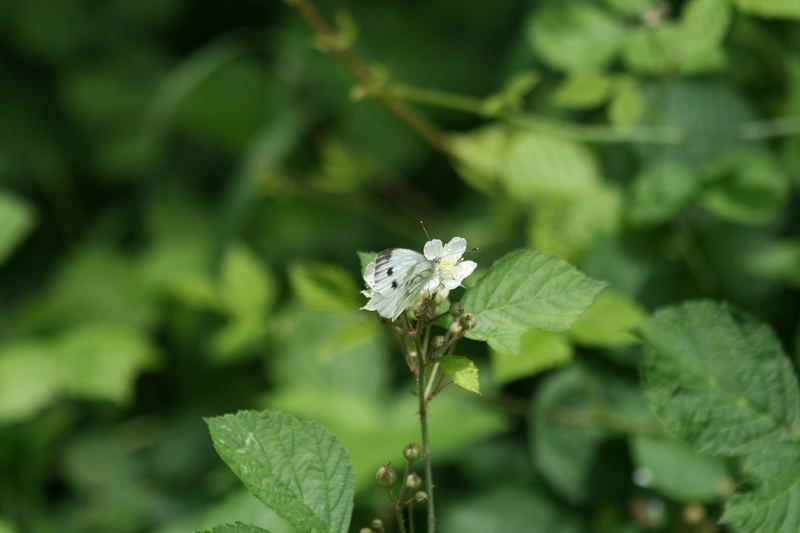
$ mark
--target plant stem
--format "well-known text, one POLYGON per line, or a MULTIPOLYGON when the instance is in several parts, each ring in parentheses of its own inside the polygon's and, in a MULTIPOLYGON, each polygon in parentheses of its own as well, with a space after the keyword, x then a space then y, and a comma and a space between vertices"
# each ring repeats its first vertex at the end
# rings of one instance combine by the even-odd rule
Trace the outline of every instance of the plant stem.
POLYGON ((393 492, 391 487, 387 487, 387 491, 389 496, 390 501, 394 511, 398 527, 398 533, 406 533, 404 521, 402 513, 402 500, 399 501, 395 500, 393 492))
POLYGON ((289 4, 295 7, 318 38, 319 42, 324 46, 363 87, 366 92, 373 96, 412 130, 436 148, 446 153, 451 153, 449 135, 413 107, 384 88, 385 82, 377 79, 366 62, 353 52, 351 48, 340 43, 337 34, 326 21, 322 18, 311 0, 289 0, 289 4))
POLYGON ((427 399, 430 395, 436 380, 436 374, 438 370, 439 366, 438 360, 434 365, 429 376, 427 385, 425 389, 425 398, 427 399))
POLYGON ((414 516, 414 499, 412 495, 412 498, 408 505, 408 513, 409 533, 415 533, 414 516))
POLYGON ((419 407, 419 413, 422 442, 422 448, 425 470, 425 486, 428 497, 427 506, 427 517, 428 533, 434 533, 436 525, 434 503, 433 484, 431 460, 429 436, 428 431, 428 401, 425 394, 425 389, 424 368, 422 368, 417 379, 419 407))

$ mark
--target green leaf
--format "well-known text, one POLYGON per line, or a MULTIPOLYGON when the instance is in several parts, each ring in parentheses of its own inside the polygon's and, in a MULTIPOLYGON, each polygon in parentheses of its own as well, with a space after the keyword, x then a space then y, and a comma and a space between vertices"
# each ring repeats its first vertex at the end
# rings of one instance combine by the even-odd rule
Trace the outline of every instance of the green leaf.
POLYGON ((557 502, 540 487, 517 483, 503 483, 492 486, 486 483, 488 488, 481 492, 471 491, 469 495, 459 498, 459 502, 443 508, 440 528, 443 533, 477 533, 500 532, 551 533, 577 533, 585 531, 575 513, 571 513, 557 502))
POLYGON ((606 0, 604 2, 624 15, 631 16, 639 15, 649 8, 651 8, 658 4, 658 0, 606 0))
POLYGON ((633 204, 629 214, 634 224, 643 225, 658 224, 669 220, 691 201, 694 196, 699 190, 700 178, 692 174, 687 166, 675 160, 669 159, 661 159, 645 166, 635 179, 632 191, 633 195, 633 204))
POLYGON ((718 458, 698 454, 683 442, 672 438, 637 435, 631 441, 632 453, 634 461, 638 469, 635 474, 636 479, 644 486, 651 487, 667 497, 682 501, 715 502, 727 497, 733 488, 734 482, 728 472, 724 461, 718 458))
POLYGON ((614 78, 608 75, 597 73, 580 73, 569 77, 557 86, 551 96, 552 103, 557 107, 572 109, 582 109, 600 106, 611 96, 614 85, 614 78))
POLYGON ((440 360, 440 364, 443 372, 448 377, 457 385, 464 389, 475 393, 480 394, 480 387, 478 369, 474 362, 466 357, 454 355, 447 355, 440 360))
POLYGON ((496 381, 501 384, 537 374, 543 371, 569 362, 572 358, 573 352, 571 345, 564 334, 538 330, 529 330, 522 335, 519 354, 509 354, 491 350, 490 354, 493 374, 496 381))
POLYGON ((157 361, 155 349, 148 339, 135 329, 118 325, 104 324, 87 324, 71 330, 58 340, 57 346, 59 366, 65 390, 75 397, 110 401, 122 406, 131 400, 134 390, 135 379, 143 370, 154 367, 157 361))
POLYGON ((652 420, 652 416, 643 404, 641 396, 633 382, 611 373, 594 370, 574 364, 547 377, 532 399, 529 426, 532 459, 536 468, 554 489, 570 503, 576 504, 588 501, 594 487, 599 486, 606 492, 615 471, 603 472, 604 456, 597 455, 601 445, 616 435, 633 433, 658 431, 652 420))
POLYGON ((795 533, 800 527, 800 515, 798 511, 800 502, 800 465, 797 460, 800 448, 797 442, 777 442, 773 441, 762 448, 759 452, 747 455, 742 463, 748 481, 728 500, 721 522, 732 525, 739 531, 767 531, 779 533, 795 533))
POLYGON ((4 262, 33 228, 35 221, 35 214, 32 207, 26 202, 14 195, 0 190, 0 265, 4 262))
POLYGON ((736 7, 746 13, 758 16, 773 18, 785 18, 800 19, 800 3, 795 0, 734 0, 736 7))
POLYGON ((645 112, 647 104, 645 97, 637 84, 631 80, 624 80, 619 83, 615 93, 613 95, 607 110, 609 123, 613 126, 624 129, 630 128, 636 124, 645 112))
POLYGON ((645 311, 632 300, 623 294, 615 291, 607 290, 601 293, 581 317, 577 320, 569 331, 569 336, 578 343, 590 346, 611 347, 628 345, 637 342, 637 338, 633 334, 634 329, 638 327, 645 317, 645 311))
POLYGON ((40 340, 5 344, 0 351, 0 423, 13 422, 31 417, 48 405, 61 393, 63 380, 61 373, 54 363, 50 346, 40 340))
POLYGON ((673 431, 703 453, 738 455, 754 453, 767 441, 789 439, 800 442, 800 396, 795 375, 774 334, 770 329, 749 317, 736 314, 726 306, 706 301, 685 304, 660 311, 644 324, 642 332, 646 346, 645 387, 648 402, 664 423, 673 431))
POLYGON ((788 178, 768 153, 751 149, 733 151, 723 154, 706 170, 712 181, 703 192, 702 202, 705 207, 722 218, 744 224, 766 224, 773 220, 782 209, 786 202, 790 186, 788 178))
POLYGON ((585 252, 600 239, 607 238, 614 235, 619 229, 623 202, 620 192, 615 188, 598 182, 594 185, 589 185, 582 191, 567 199, 553 199, 543 198, 544 201, 535 205, 528 229, 530 246, 539 251, 551 254, 570 261, 579 261, 585 252))
MULTIPOLYGON (((299 383, 268 395, 266 401, 270 408, 286 410, 299 417, 317 420, 341 437, 342 444, 346 446, 351 455, 359 489, 368 489, 374 487, 375 466, 390 461, 400 465, 403 459, 397 443, 419 442, 419 421, 414 414, 418 408, 417 399, 405 391, 397 394, 385 394, 377 397, 364 393, 356 386, 346 388, 322 387, 299 383)), ((437 429, 431 434, 431 446, 436 452, 432 458, 438 464, 458 460, 466 448, 509 430, 510 420, 499 411, 459 394, 443 394, 438 396, 429 414, 429 426, 437 429)))
POLYGON ((766 278, 782 281, 795 287, 800 287, 800 240, 787 240, 768 243, 762 248, 754 251, 749 257, 746 265, 749 271, 766 278))
POLYGON ((466 294, 463 301, 465 308, 476 315, 478 320, 475 328, 468 331, 466 336, 471 339, 487 341, 495 350, 507 353, 519 353, 521 335, 529 329, 536 328, 552 331, 562 331, 568 329, 607 284, 590 279, 566 262, 551 256, 527 250, 517 250, 497 261, 486 274, 466 294))
POLYGON ((0 517, 0 533, 16 533, 17 529, 8 521, 1 516, 0 517))
POLYGON ((612 61, 622 42, 623 30, 619 23, 610 17, 601 9, 589 3, 568 0, 547 6, 534 12, 527 26, 527 37, 534 50, 542 60, 552 67, 564 71, 573 72, 599 69, 612 61))
POLYGON ((242 411, 235 415, 227 415, 206 420, 217 452, 256 497, 300 531, 317 532, 346 533, 350 524, 355 486, 355 479, 347 452, 327 430, 315 422, 303 422, 284 413, 268 411, 242 411))
POLYGON ((626 65, 631 71, 647 74, 667 74, 676 70, 683 74, 693 74, 720 70, 726 59, 721 47, 709 44, 701 35, 690 34, 681 24, 666 22, 656 28, 637 28, 630 31, 626 37, 623 50, 623 58, 626 65))
POLYGON ((288 275, 293 292, 302 303, 313 309, 336 311, 352 310, 358 307, 359 291, 351 275, 341 268, 323 263, 295 263, 290 265, 288 275))
POLYGON ((599 181, 599 173, 596 161, 590 151, 576 142, 530 131, 520 132, 513 136, 505 156, 505 165, 501 167, 499 177, 509 195, 517 201, 541 201, 544 197, 551 198, 571 199, 582 194, 588 189, 594 189, 599 181))
POLYGON ((217 526, 212 529, 204 531, 204 533, 269 533, 269 531, 265 529, 251 525, 238 522, 234 523, 217 526))

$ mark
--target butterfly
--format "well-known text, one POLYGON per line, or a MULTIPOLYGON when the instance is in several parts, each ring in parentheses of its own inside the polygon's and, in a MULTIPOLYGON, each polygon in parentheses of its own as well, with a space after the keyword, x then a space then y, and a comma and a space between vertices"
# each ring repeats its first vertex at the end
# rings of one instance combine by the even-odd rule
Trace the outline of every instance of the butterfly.
POLYGON ((367 266, 364 277, 368 289, 363 293, 370 298, 364 309, 377 311, 379 315, 394 321, 406 310, 426 295, 430 296, 438 290, 444 288, 449 290, 460 286, 462 280, 472 273, 478 264, 473 261, 462 261, 461 257, 466 250, 466 240, 460 237, 454 237, 445 245, 438 239, 429 240, 421 253, 413 250, 401 248, 388 249, 379 253, 374 261, 367 266))

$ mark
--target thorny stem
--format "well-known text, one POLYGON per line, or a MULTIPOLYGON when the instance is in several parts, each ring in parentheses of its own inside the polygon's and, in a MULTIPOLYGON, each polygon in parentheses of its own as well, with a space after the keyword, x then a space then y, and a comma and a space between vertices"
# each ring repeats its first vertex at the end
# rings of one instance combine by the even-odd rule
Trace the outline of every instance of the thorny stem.
POLYGON ((428 496, 427 507, 427 517, 428 533, 434 533, 436 525, 434 505, 434 501, 432 472, 430 448, 428 429, 428 400, 425 395, 425 389, 424 368, 421 368, 417 380, 417 392, 419 404, 419 413, 422 441, 422 452, 424 460, 425 472, 424 478, 426 491, 428 496))
POLYGON ((412 130, 436 148, 446 153, 451 153, 449 136, 442 130, 412 106, 385 89, 382 81, 377 79, 365 61, 348 46, 342 46, 337 40, 338 35, 317 10, 312 0, 288 0, 289 4, 295 7, 316 35, 326 51, 330 52, 343 66, 363 87, 366 92, 373 96, 412 130))

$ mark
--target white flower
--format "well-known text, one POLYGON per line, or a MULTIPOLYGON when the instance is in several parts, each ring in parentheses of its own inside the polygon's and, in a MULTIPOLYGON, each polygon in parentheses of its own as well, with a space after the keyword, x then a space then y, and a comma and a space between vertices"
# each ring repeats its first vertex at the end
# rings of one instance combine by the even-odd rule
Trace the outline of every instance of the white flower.
POLYGON ((451 290, 460 286, 462 281, 476 269, 477 263, 473 261, 463 261, 462 257, 468 247, 465 239, 461 237, 454 237, 447 244, 443 245, 441 240, 435 239, 428 241, 425 245, 423 250, 425 258, 435 263, 435 271, 431 280, 427 283, 425 289, 431 294, 441 287, 451 290))
POLYGON ((372 311, 376 310, 372 302, 372 295, 375 284, 375 261, 371 261, 366 267, 363 277, 367 288, 361 291, 361 294, 369 299, 361 309, 363 310, 372 311))

